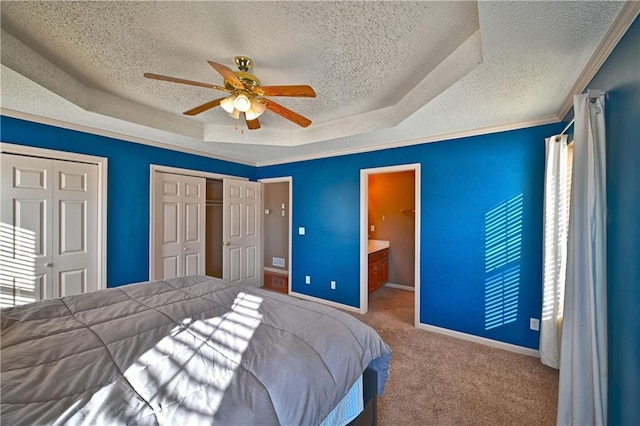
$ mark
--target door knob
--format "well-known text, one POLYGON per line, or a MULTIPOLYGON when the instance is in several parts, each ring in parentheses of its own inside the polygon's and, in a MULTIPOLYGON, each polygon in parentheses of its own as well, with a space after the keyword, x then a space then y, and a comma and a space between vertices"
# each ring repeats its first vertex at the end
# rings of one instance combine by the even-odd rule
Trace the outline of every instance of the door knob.
POLYGON ((53 263, 46 263, 45 262, 44 267, 52 267, 53 265, 53 263))
POLYGON ((186 247, 182 249, 185 251, 188 251, 188 248, 186 247))
POLYGON ((224 241, 224 246, 229 246, 231 243, 228 241, 224 241))

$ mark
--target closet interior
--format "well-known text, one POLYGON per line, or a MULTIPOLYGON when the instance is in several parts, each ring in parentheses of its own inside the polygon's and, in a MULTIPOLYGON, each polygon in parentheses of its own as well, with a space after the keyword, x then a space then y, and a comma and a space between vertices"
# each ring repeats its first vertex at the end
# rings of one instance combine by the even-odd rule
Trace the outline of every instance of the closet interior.
POLYGON ((222 233, 223 229, 223 184, 222 180, 212 179, 206 179, 206 199, 205 203, 206 209, 206 224, 205 271, 206 275, 215 277, 222 278, 223 274, 223 237, 222 233))

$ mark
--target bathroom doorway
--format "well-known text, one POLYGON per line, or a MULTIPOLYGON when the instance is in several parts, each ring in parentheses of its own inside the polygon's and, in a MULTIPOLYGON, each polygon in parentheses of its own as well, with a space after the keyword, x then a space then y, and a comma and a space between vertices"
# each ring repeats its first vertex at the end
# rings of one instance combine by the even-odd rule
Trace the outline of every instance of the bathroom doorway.
MULTIPOLYGON (((366 313, 369 308, 369 296, 384 293, 396 293, 400 290, 414 293, 414 324, 419 324, 420 251, 420 164, 415 164, 404 165, 361 170, 361 189, 360 290, 360 313, 366 313)), ((407 294, 403 292, 403 300, 409 300, 407 294)))
POLYGON ((290 292, 291 285, 290 280, 291 248, 291 224, 292 198, 291 191, 292 177, 283 177, 258 180, 263 183, 263 203, 264 215, 263 228, 264 278, 263 285, 266 289, 286 294, 290 292))

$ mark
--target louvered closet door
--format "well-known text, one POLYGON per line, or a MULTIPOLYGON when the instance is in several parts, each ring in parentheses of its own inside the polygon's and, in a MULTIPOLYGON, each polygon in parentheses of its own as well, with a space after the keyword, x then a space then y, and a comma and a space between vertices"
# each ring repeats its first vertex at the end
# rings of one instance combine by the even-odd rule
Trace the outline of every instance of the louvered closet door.
POLYGON ((204 178, 191 177, 168 173, 156 172, 155 177, 154 236, 154 273, 152 279, 163 279, 189 275, 203 275, 205 271, 205 188, 206 182, 204 178))
POLYGON ((2 264, 0 278, 1 306, 11 306, 49 298, 75 294, 97 289, 97 165, 54 160, 1 153, 1 223, 0 256, 2 264))

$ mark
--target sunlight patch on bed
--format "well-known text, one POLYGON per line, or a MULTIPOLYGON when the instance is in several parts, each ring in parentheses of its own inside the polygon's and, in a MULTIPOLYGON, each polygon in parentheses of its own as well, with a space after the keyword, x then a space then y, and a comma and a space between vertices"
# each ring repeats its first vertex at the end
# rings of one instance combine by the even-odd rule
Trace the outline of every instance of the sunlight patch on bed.
POLYGON ((255 331, 262 321, 262 315, 259 311, 262 301, 260 297, 241 292, 236 297, 230 311, 220 316, 199 320, 186 318, 152 348, 139 357, 136 362, 127 369, 125 376, 139 395, 147 401, 160 421, 175 424, 186 424, 192 419, 196 419, 203 414, 194 408, 200 405, 194 402, 199 399, 206 399, 206 404, 209 414, 214 414, 222 401, 225 391, 230 384, 255 331))

